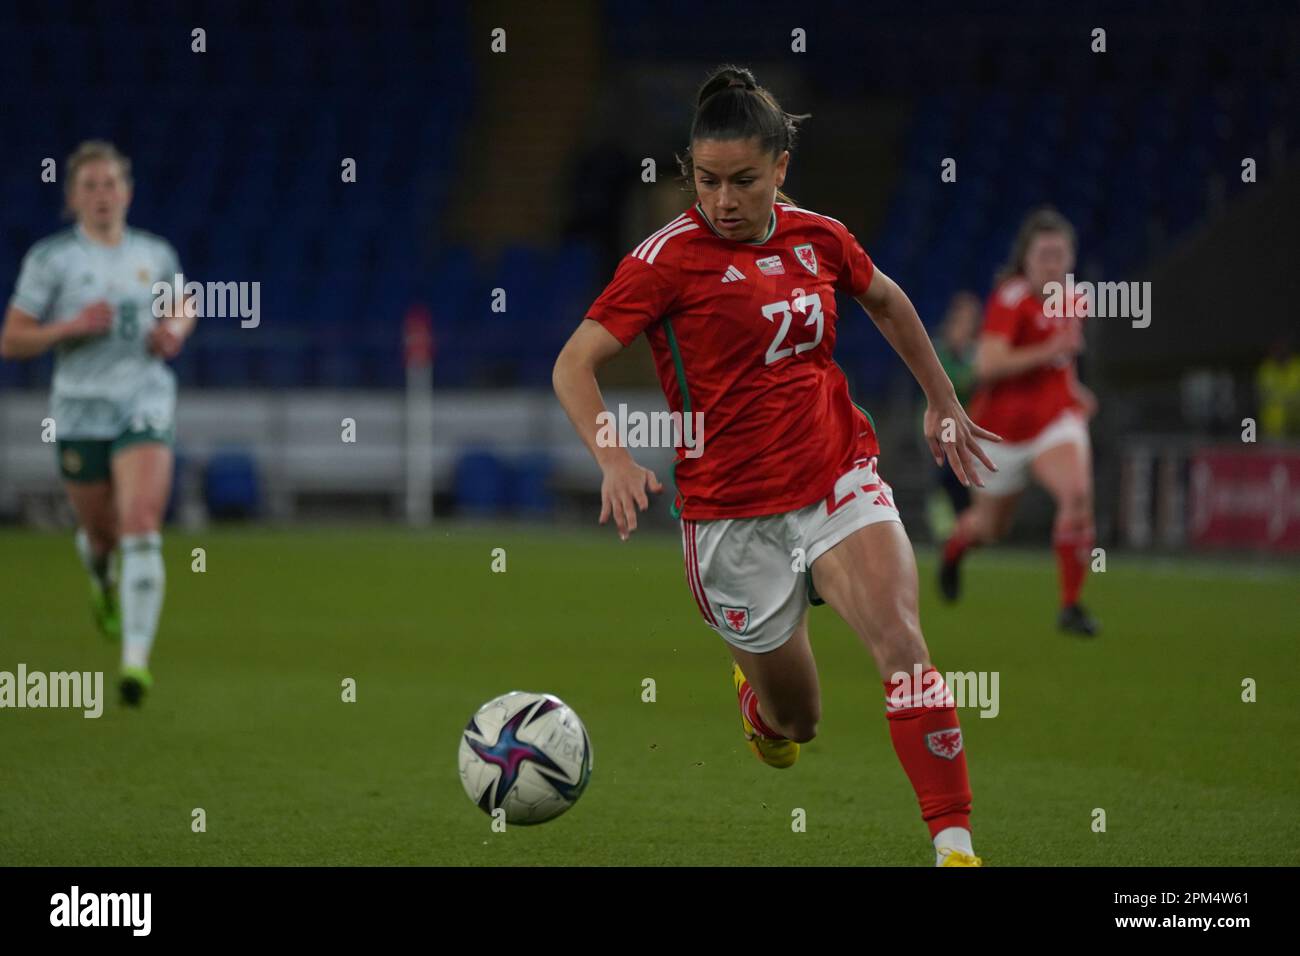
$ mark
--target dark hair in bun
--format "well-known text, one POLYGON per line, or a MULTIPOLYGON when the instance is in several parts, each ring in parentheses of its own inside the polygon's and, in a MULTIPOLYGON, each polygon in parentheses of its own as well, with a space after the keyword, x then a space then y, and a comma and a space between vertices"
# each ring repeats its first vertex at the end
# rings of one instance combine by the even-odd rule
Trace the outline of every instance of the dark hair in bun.
MULTIPOLYGON (((726 140, 740 140, 757 139, 762 150, 775 158, 794 147, 798 124, 811 114, 796 115, 785 112, 769 91, 758 85, 751 70, 733 65, 723 65, 712 71, 699 90, 690 135, 690 143, 705 139, 726 140)), ((690 146, 679 158, 680 169, 689 189, 694 189, 694 162, 690 146)), ((782 200, 789 201, 787 197, 777 192, 782 200)))

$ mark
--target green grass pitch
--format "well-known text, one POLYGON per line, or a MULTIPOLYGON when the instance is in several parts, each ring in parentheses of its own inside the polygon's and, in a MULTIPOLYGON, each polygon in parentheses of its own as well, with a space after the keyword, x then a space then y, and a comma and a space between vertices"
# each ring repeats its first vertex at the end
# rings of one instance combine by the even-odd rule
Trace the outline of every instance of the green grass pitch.
MULTIPOLYGON (((725 647, 702 623, 684 581, 678 538, 644 533, 621 545, 615 535, 500 526, 470 531, 219 529, 166 536, 167 602, 153 661, 155 691, 141 712, 126 712, 116 703, 116 651, 93 633, 71 535, 0 531, 0 670, 105 670, 107 705, 98 721, 69 710, 0 710, 0 864, 325 864, 930 865, 932 852, 911 791, 888 742, 880 682, 865 651, 829 608, 814 610, 811 627, 823 685, 823 723, 794 770, 774 772, 754 759, 741 740, 725 647), (455 764, 459 732, 478 704, 511 688, 555 692, 583 717, 595 747, 592 785, 574 809, 549 825, 496 832, 462 792, 455 764), (206 574, 189 569, 193 547, 206 548, 206 574), (492 573, 492 548, 506 549, 506 573, 492 573), (357 680, 357 702, 341 701, 341 681, 357 680), (207 832, 191 832, 192 809, 206 811, 207 832), (793 809, 806 811, 807 832, 791 832, 793 809), (646 677, 656 680, 657 701, 641 701, 646 677)), ((939 669, 998 671, 1001 711, 994 720, 961 711, 972 775, 976 847, 988 865, 1294 865, 1300 861, 1300 724, 1295 565, 1158 562, 1115 553, 1085 593, 1105 632, 1090 643, 1054 631, 1055 567, 1046 547, 1040 552, 977 552, 967 566, 965 601, 952 609, 936 601, 929 558, 922 554, 922 626, 939 669), (1258 681, 1258 702, 1241 702, 1243 678, 1258 681), (1106 833, 1092 832, 1094 807, 1105 809, 1106 833)))

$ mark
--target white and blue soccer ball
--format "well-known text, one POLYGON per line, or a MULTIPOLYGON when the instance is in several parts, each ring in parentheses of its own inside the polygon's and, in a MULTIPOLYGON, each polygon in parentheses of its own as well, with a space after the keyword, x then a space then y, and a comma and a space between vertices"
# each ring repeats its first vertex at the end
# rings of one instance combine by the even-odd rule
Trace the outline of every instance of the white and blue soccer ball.
POLYGON ((483 705, 467 722, 459 748, 459 771, 467 796, 488 815, 503 808, 507 824, 529 825, 548 821, 567 811, 585 790, 592 771, 592 749, 585 727, 575 712, 554 695, 514 691, 500 696, 483 705))

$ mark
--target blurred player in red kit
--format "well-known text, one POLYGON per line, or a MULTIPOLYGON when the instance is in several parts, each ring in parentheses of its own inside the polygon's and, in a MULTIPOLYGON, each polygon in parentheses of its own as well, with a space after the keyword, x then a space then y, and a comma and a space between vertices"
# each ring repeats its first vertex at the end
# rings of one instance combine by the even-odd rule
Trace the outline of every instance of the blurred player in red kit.
POLYGON ((1087 305, 1081 296, 1066 302, 1066 276, 1074 269, 1076 246, 1074 227, 1055 210, 1043 208, 1025 218, 989 302, 974 365, 978 388, 971 404, 971 416, 1003 437, 1002 444, 984 443, 986 454, 998 467, 996 474, 975 468, 984 481, 943 550, 939 587, 947 601, 959 598, 961 561, 971 548, 998 540, 1009 531, 1020 496, 1031 476, 1049 492, 1057 505, 1052 537, 1059 570, 1060 595, 1059 628, 1070 633, 1093 637, 1100 628, 1079 600, 1094 542, 1091 453, 1087 422, 1097 409, 1096 397, 1076 377, 1076 357, 1083 348, 1082 317, 1087 305))

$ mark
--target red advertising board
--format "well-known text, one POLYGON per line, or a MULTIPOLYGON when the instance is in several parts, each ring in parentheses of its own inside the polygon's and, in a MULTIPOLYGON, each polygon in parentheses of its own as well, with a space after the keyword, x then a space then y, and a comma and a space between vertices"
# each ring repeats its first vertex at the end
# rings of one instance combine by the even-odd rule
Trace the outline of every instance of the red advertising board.
POLYGON ((1189 494, 1189 538, 1194 546, 1205 548, 1251 548, 1287 552, 1300 551, 1300 449, 1262 447, 1258 448, 1207 448, 1195 450, 1190 459, 1189 494))

